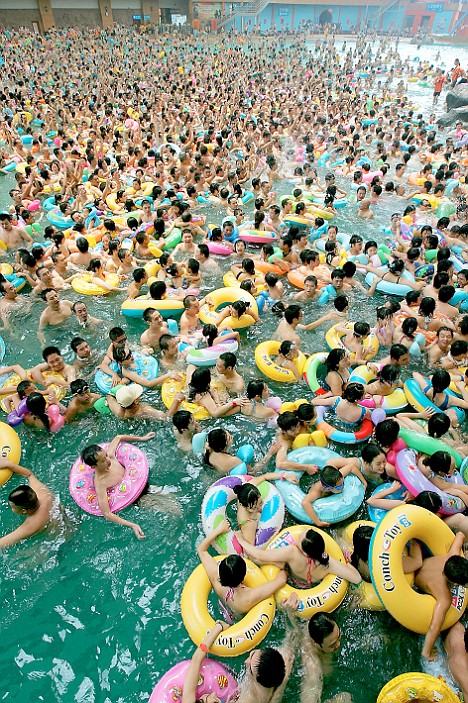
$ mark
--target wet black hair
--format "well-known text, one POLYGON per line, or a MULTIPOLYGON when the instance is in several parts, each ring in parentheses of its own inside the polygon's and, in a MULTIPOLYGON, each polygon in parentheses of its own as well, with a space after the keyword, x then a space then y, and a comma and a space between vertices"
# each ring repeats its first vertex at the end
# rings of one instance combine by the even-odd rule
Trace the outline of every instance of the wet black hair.
POLYGON ((243 581, 247 572, 247 566, 245 561, 240 555, 234 554, 236 555, 230 555, 219 562, 218 573, 221 586, 230 588, 234 588, 240 585, 243 581))

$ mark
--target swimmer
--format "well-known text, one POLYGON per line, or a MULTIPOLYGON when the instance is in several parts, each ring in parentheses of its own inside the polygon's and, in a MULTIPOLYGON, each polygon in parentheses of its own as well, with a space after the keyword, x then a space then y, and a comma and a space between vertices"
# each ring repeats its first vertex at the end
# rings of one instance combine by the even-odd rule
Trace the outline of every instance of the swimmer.
POLYGON ((462 692, 464 699, 468 701, 468 631, 459 621, 449 629, 445 636, 444 645, 448 658, 448 664, 451 673, 462 692))
MULTIPOLYGON (((362 579, 357 569, 350 564, 344 564, 329 556, 325 548, 325 542, 319 530, 307 529, 291 545, 274 549, 274 564, 283 567, 287 567, 291 578, 297 588, 304 589, 310 588, 319 583, 329 574, 334 574, 355 584, 359 584, 362 579)), ((271 564, 272 555, 266 551, 247 543, 238 533, 238 540, 248 557, 260 564, 271 564)))
POLYGON ((44 343, 44 336, 43 332, 46 327, 60 325, 72 316, 72 302, 65 300, 61 300, 58 294, 54 289, 47 288, 41 293, 41 297, 47 304, 47 306, 40 316, 38 332, 38 336, 41 342, 44 343))
POLYGON ((330 523, 320 520, 317 515, 313 507, 314 502, 325 497, 341 493, 344 489, 346 475, 355 474, 366 489, 367 483, 359 468, 353 464, 348 464, 339 470, 334 466, 328 465, 323 468, 320 473, 319 480, 311 486, 307 494, 302 501, 302 506, 309 517, 317 527, 328 527, 330 523))
POLYGON ((223 352, 216 361, 215 368, 217 377, 222 384, 226 389, 230 395, 242 395, 245 390, 245 383, 243 378, 235 369, 237 362, 237 358, 235 354, 231 352, 223 352))
POLYGON ((72 310, 77 320, 79 325, 84 328, 97 328, 103 321, 90 315, 88 309, 86 305, 83 301, 75 301, 72 306, 72 310))
POLYGON ((81 460, 95 470, 94 481, 99 507, 105 519, 111 522, 128 527, 133 531, 136 538, 140 540, 145 538, 145 534, 139 525, 124 519, 110 510, 108 494, 108 490, 121 483, 125 475, 125 469, 115 456, 120 442, 149 441, 155 437, 154 431, 142 436, 130 435, 118 435, 113 438, 105 450, 97 444, 88 445, 81 453, 81 460))
MULTIPOLYGON (((233 435, 226 430, 219 428, 210 431, 207 436, 205 444, 203 457, 206 464, 223 474, 228 474, 235 468, 244 462, 242 459, 229 453, 228 450, 232 445, 233 441, 233 435)), ((279 444, 273 443, 263 458, 255 463, 251 470, 254 475, 267 466, 272 457, 279 451, 279 444)))
POLYGON ((189 411, 183 410, 177 410, 172 417, 173 431, 177 442, 178 448, 187 453, 192 452, 192 441, 193 437, 196 433, 201 431, 201 425, 197 422, 189 411))
POLYGON ((425 593, 432 595, 436 600, 429 629, 426 634, 422 651, 422 657, 429 660, 437 656, 434 650, 434 645, 440 633, 444 619, 451 604, 450 584, 460 585, 468 587, 468 561, 459 554, 465 540, 465 536, 461 531, 455 535, 452 545, 447 554, 425 558, 421 567, 415 573, 415 585, 425 593))
POLYGON ((197 553, 213 589, 219 600, 219 605, 227 622, 232 624, 238 621, 256 605, 273 594, 286 583, 286 572, 282 569, 275 578, 256 587, 248 587, 243 583, 247 572, 247 566, 245 560, 237 554, 228 556, 218 562, 209 554, 208 550, 213 541, 219 536, 230 531, 231 527, 227 520, 223 520, 217 528, 205 538, 197 547, 197 553))
POLYGON ((73 396, 72 400, 68 406, 64 415, 66 423, 70 422, 78 416, 93 408, 94 404, 102 397, 99 394, 91 392, 89 385, 84 379, 78 379, 70 383, 70 390, 73 396))
POLYGON ((20 485, 11 491, 8 497, 10 508, 15 514, 25 516, 25 519, 21 526, 17 528, 10 533, 0 538, 0 549, 5 549, 36 534, 46 527, 51 518, 54 505, 54 495, 46 485, 39 481, 32 471, 4 458, 0 458, 0 468, 10 470, 15 474, 26 478, 29 485, 20 485))

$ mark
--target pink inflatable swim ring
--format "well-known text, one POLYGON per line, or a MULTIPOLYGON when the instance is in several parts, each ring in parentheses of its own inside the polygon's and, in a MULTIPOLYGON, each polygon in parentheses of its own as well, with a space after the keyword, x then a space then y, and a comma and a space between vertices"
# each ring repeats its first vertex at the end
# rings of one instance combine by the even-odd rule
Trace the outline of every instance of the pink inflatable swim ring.
POLYGON ((207 245, 210 252, 212 254, 224 256, 228 256, 232 254, 233 250, 225 245, 215 242, 208 242, 207 245))
MULTIPOLYGON (((140 449, 129 443, 123 442, 117 447, 116 458, 125 467, 125 474, 121 483, 108 490, 109 505, 112 512, 118 512, 136 501, 141 494, 148 481, 149 469, 147 457, 140 449)), ((83 463, 80 456, 72 466, 69 484, 70 494, 78 505, 87 512, 96 516, 102 516, 103 514, 99 507, 98 501, 94 484, 94 469, 83 463)), ((110 443, 99 443, 103 449, 107 449, 110 443)))
MULTIPOLYGON (((199 682, 196 692, 197 700, 203 695, 215 693, 223 703, 233 703, 237 700, 238 692, 237 682, 232 673, 227 668, 217 661, 212 659, 205 659, 200 666, 199 682)), ((173 667, 163 676, 153 691, 148 703, 180 703, 182 699, 183 686, 190 664, 190 660, 184 660, 173 667)))
POLYGON ((397 453, 408 447, 402 438, 398 438, 391 446, 387 453, 386 458, 387 462, 395 466, 396 462, 397 453))
MULTIPOLYGON (((460 498, 450 495, 436 487, 421 471, 418 466, 417 457, 414 451, 410 449, 405 449, 397 453, 396 460, 396 468, 397 474, 401 482, 414 497, 425 491, 430 491, 436 493, 442 499, 442 506, 440 513, 446 515, 452 515, 463 512, 466 508, 465 504, 460 498)), ((450 482, 464 484, 462 477, 457 472, 451 477, 450 482)))
POLYGON ((377 176, 382 179, 383 175, 383 174, 381 170, 378 170, 374 171, 364 172, 362 177, 362 181, 366 183, 367 182, 371 182, 374 177, 377 176))
POLYGON ((244 230, 240 232, 239 239, 249 243, 261 245, 273 243, 277 241, 277 237, 272 232, 252 230, 244 230))

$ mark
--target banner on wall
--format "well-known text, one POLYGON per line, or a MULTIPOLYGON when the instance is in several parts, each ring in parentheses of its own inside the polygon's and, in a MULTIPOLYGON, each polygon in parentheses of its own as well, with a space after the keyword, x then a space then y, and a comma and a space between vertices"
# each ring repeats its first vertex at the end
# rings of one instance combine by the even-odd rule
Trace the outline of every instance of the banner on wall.
POLYGON ((195 2, 194 1, 193 6, 194 16, 202 20, 211 20, 221 16, 222 12, 222 3, 195 2))
POLYGON ((435 12, 435 13, 444 11, 444 3, 440 2, 428 2, 430 3, 426 3, 426 11, 429 12, 435 12))
POLYGON ((285 6, 279 6, 278 11, 279 18, 280 17, 289 17, 290 10, 289 7, 285 6))

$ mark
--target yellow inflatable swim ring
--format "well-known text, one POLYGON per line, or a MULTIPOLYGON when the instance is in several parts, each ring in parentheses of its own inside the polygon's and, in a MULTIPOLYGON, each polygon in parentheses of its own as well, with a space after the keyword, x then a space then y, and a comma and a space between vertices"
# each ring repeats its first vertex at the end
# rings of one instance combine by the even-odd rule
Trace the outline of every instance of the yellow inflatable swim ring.
MULTIPOLYGON (((417 539, 425 543, 433 555, 446 555, 454 541, 454 534, 440 518, 419 506, 407 505, 389 511, 376 528, 371 545, 369 559, 372 581, 378 596, 389 612, 399 623, 408 629, 421 634, 426 634, 429 629, 435 604, 434 596, 416 592, 407 581, 403 572, 402 555, 406 544, 412 539, 417 539)), ((462 586, 456 586, 451 584, 452 602, 442 626, 442 630, 449 628, 458 621, 465 611, 468 600, 466 589, 462 586)))
MULTIPOLYGON (((247 292, 239 288, 229 287, 214 290, 205 297, 206 303, 201 307, 199 315, 200 321, 206 324, 214 324, 222 308, 239 300, 249 302, 249 307, 258 315, 258 308, 254 297, 247 292)), ((255 319, 247 312, 239 318, 235 318, 229 315, 222 323, 233 330, 240 329, 245 329, 255 323, 255 319)))
MULTIPOLYGON (((93 277, 93 273, 85 273, 79 276, 78 276, 72 280, 72 286, 75 291, 81 294, 88 295, 106 295, 112 292, 98 285, 91 282, 93 277)), ((113 286, 117 286, 119 282, 119 275, 112 273, 106 273, 106 281, 113 286)))
MULTIPOLYGON (((364 581, 354 587, 359 596, 359 606, 367 610, 380 611, 385 610, 385 607, 380 600, 372 583, 364 581)), ((343 531, 342 536, 350 552, 346 553, 347 562, 349 561, 352 553, 353 537, 354 533, 358 527, 365 526, 376 528, 376 523, 371 521, 361 520, 350 523, 343 531)), ((412 587, 414 580, 414 574, 406 574, 405 578, 412 587)), ((406 548, 403 552, 407 553, 406 548)))
MULTIPOLYGON (((0 387, 0 407, 4 412, 9 413, 13 410, 8 401, 13 396, 15 392, 2 393, 2 388, 11 387, 17 387, 22 380, 18 373, 13 373, 5 378, 0 387)), ((65 397, 67 390, 64 386, 60 385, 52 384, 48 388, 55 393, 57 400, 60 401, 65 397)), ((62 374, 49 370, 43 371, 43 376, 45 379, 56 378, 64 382, 65 379, 62 374)), ((28 380, 32 380, 30 370, 26 370, 28 380)))
MULTIPOLYGON (((256 605, 239 621, 221 633, 210 649, 213 655, 221 657, 229 657, 241 655, 258 646, 267 635, 272 625, 275 613, 275 601, 273 597, 269 597, 256 605)), ((198 646, 206 636, 207 632, 211 630, 215 623, 208 609, 208 599, 211 589, 211 585, 203 565, 199 564, 189 577, 184 586, 181 598, 181 613, 183 622, 192 641, 198 646)), ((246 558, 247 572, 243 583, 249 587, 254 587, 264 584, 267 580, 260 568, 246 558)), ((219 562, 226 556, 215 556, 215 560, 219 562)))
MULTIPOLYGON (((0 422, 0 456, 4 458, 8 459, 14 463, 19 463, 21 456, 21 443, 18 435, 15 430, 6 423, 0 422)), ((2 486, 8 481, 12 474, 11 470, 5 469, 0 469, 0 486, 2 486)))
MULTIPOLYGON (((328 440, 323 430, 313 430, 315 431, 301 433, 295 437, 292 446, 292 450, 310 446, 315 446, 326 447, 328 443, 328 440)), ((295 401, 287 401, 283 402, 280 408, 280 414, 287 412, 293 412, 298 409, 301 404, 309 404, 308 399, 299 399, 295 401)))
MULTIPOLYGON (((356 356, 355 352, 350 353, 341 341, 346 334, 346 332, 337 329, 339 327, 346 328, 347 330, 352 331, 355 323, 350 322, 343 324, 339 323, 329 328, 325 335, 326 342, 330 349, 340 348, 349 352, 351 360, 355 360, 356 356)), ((364 344, 364 349, 368 350, 365 356, 365 360, 369 360, 376 356, 379 348, 379 343, 377 337, 371 333, 366 340, 364 344)))
POLYGON ((454 693, 444 681, 438 678, 419 672, 409 672, 396 677, 387 683, 381 690, 376 703, 409 703, 414 700, 422 701, 430 703, 460 703, 458 696, 454 693))
MULTIPOLYGON (((255 362, 260 371, 266 376, 274 381, 290 383, 296 383, 297 380, 294 374, 290 369, 282 367, 276 363, 273 357, 278 355, 281 343, 273 340, 269 340, 259 344, 255 350, 255 362)), ((298 351, 299 355, 293 362, 298 372, 302 375, 303 370, 306 362, 306 358, 302 351, 298 351)))
MULTIPOLYGON (((237 279, 235 275, 232 271, 229 271, 224 274, 223 279, 223 283, 225 287, 233 287, 240 288, 241 282, 237 279)), ((257 295, 262 291, 267 290, 267 285, 264 283, 256 283, 257 295)), ((263 277, 261 273, 256 271, 256 272, 259 277, 263 277)))
MULTIPOLYGON (((185 388, 186 384, 186 376, 182 380, 178 381, 173 379, 168 379, 162 383, 161 394, 163 403, 168 409, 172 406, 176 393, 182 392, 185 388)), ((202 405, 185 400, 180 405, 180 409, 190 411, 196 420, 205 420, 211 417, 207 410, 202 405)), ((224 387, 216 381, 211 381, 211 388, 212 388, 219 392, 224 390, 224 387)))
MULTIPOLYGON (((276 602, 280 604, 294 592, 298 597, 300 604, 297 613, 298 617, 308 619, 318 612, 332 612, 339 606, 345 597, 348 585, 348 581, 339 576, 329 573, 318 585, 307 589, 293 587, 287 584, 275 593, 276 602)), ((331 536, 317 528, 306 525, 295 525, 284 529, 267 544, 266 551, 292 545, 305 532, 311 529, 319 533, 324 539, 326 552, 333 558, 345 564, 345 560, 342 550, 331 536)), ((261 567, 268 580, 274 579, 280 570, 278 566, 268 564, 261 567)))

